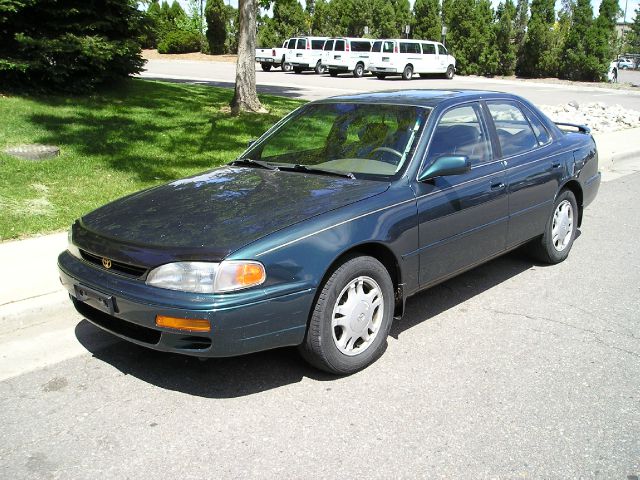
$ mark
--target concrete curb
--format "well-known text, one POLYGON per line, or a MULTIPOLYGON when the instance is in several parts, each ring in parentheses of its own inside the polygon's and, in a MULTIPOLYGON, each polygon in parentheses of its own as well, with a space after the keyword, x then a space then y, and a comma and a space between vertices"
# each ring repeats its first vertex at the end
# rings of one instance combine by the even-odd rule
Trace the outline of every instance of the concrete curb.
POLYGON ((72 305, 66 290, 61 290, 55 292, 13 302, 5 304, 0 306, 0 335, 4 335, 13 332, 42 324, 47 323, 51 313, 63 309, 67 309, 72 305))

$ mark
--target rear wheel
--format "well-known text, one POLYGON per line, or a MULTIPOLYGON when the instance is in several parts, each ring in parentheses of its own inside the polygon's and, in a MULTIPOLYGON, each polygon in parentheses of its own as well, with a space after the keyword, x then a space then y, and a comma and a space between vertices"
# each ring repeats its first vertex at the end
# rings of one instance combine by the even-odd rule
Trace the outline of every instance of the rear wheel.
POLYGON ((324 72, 324 69, 321 63, 321 61, 318 61, 315 67, 314 66, 314 70, 316 74, 320 74, 324 72))
POLYGON ((454 65, 449 65, 445 73, 445 78, 450 80, 453 79, 455 72, 455 68, 452 66, 454 65))
POLYGON ((338 71, 334 69, 329 69, 329 73, 331 77, 336 77, 338 75, 338 71))
POLYGON ((378 79, 382 80, 386 78, 386 74, 381 73, 377 73, 375 74, 378 79))
POLYGON ((364 72, 364 66, 362 63, 358 63, 355 67, 352 73, 355 78, 359 78, 363 76, 364 72))
POLYGON ((281 65, 282 71, 288 72, 291 71, 292 67, 290 63, 286 63, 285 61, 285 57, 283 57, 282 60, 281 65))
POLYGON ((402 75, 402 79, 405 80, 411 80, 411 79, 413 75, 413 67, 410 65, 406 65, 403 71, 402 75))
POLYGON ((531 254, 537 259, 545 263, 554 264, 560 263, 567 258, 572 247, 577 229, 578 217, 578 209, 576 200, 574 194, 569 190, 562 190, 555 201, 553 211, 548 221, 543 235, 531 241, 528 247, 531 254))
POLYGON ((365 256, 349 258, 333 272, 322 288, 314 306, 305 339, 299 349, 303 357, 315 367, 336 374, 351 374, 368 366, 380 357, 386 348, 386 340, 392 323, 394 304, 393 284, 386 268, 376 258, 365 256))
POLYGON ((272 66, 271 64, 266 63, 262 63, 261 66, 263 71, 267 72, 271 70, 272 66))
POLYGON ((303 69, 299 67, 293 67, 293 69, 294 73, 298 74, 302 73, 303 69))

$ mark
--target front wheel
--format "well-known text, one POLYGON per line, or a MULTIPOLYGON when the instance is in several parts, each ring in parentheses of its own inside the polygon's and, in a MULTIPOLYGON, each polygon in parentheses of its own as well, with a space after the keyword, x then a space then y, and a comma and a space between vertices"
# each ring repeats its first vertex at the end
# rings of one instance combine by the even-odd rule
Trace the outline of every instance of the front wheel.
POLYGON ((386 74, 381 73, 377 73, 375 74, 378 79, 382 80, 386 78, 386 74))
POLYGON ((314 70, 316 74, 320 74, 324 73, 325 69, 321 63, 322 62, 318 61, 314 69, 314 70))
POLYGON ((271 64, 266 63, 262 63, 261 66, 263 71, 267 72, 271 70, 272 66, 271 64))
POLYGON ((287 72, 291 71, 292 69, 292 67, 290 63, 286 63, 283 58, 281 65, 282 71, 287 72))
POLYGON ((402 75, 402 79, 405 80, 411 80, 411 79, 413 75, 413 68, 411 65, 407 65, 404 69, 402 75))
POLYGON ((379 358, 386 348, 386 341, 392 322, 394 306, 394 295, 393 284, 386 268, 376 258, 365 256, 351 257, 337 268, 322 287, 313 309, 305 339, 299 349, 302 355, 309 363, 318 368, 334 374, 350 374, 365 368, 379 358))
POLYGON ((565 260, 568 256, 576 236, 578 217, 578 209, 576 200, 574 194, 569 190, 563 190, 558 196, 554 204, 553 212, 547 222, 544 234, 530 242, 529 247, 530 253, 537 259, 545 263, 556 264, 565 260))
POLYGON ((453 79, 455 72, 455 68, 452 66, 454 65, 449 65, 445 73, 445 78, 450 80, 453 79))
POLYGON ((361 78, 364 74, 364 66, 362 63, 358 63, 354 69, 352 73, 355 78, 361 78))

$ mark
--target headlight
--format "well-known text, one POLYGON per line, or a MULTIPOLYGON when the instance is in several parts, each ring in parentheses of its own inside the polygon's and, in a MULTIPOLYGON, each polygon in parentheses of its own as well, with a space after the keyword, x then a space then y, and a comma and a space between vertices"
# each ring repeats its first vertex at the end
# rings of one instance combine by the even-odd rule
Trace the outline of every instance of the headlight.
POLYGON ((180 262, 167 264, 156 268, 149 273, 146 284, 167 289, 199 293, 218 293, 238 290, 262 284, 266 278, 266 273, 264 267, 261 263, 253 261, 224 261, 220 263, 202 262, 180 262))
POLYGON ((72 241, 72 227, 71 227, 68 232, 68 244, 67 249, 71 255, 79 259, 83 258, 82 257, 80 251, 77 246, 74 245, 72 241))

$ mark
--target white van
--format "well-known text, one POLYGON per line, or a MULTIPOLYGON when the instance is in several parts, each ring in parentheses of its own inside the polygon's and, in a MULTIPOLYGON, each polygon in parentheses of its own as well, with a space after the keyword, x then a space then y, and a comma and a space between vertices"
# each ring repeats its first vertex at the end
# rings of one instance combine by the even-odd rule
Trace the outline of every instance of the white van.
POLYGON ((371 53, 369 70, 381 79, 391 75, 402 75, 403 79, 410 80, 415 72, 425 77, 429 74, 442 74, 448 79, 452 79, 455 73, 455 58, 449 54, 444 46, 440 43, 431 41, 398 39, 375 40, 371 53))
POLYGON ((327 37, 297 37, 289 40, 288 48, 285 54, 285 59, 286 63, 290 63, 294 72, 299 73, 305 70, 309 70, 313 69, 317 73, 322 73, 322 62, 321 62, 323 47, 327 37))
POLYGON ((341 38, 330 38, 325 42, 324 49, 322 56, 322 67, 329 72, 330 75, 334 77, 340 73, 351 72, 355 78, 361 77, 368 69, 372 44, 372 40, 367 39, 339 37, 341 38))

